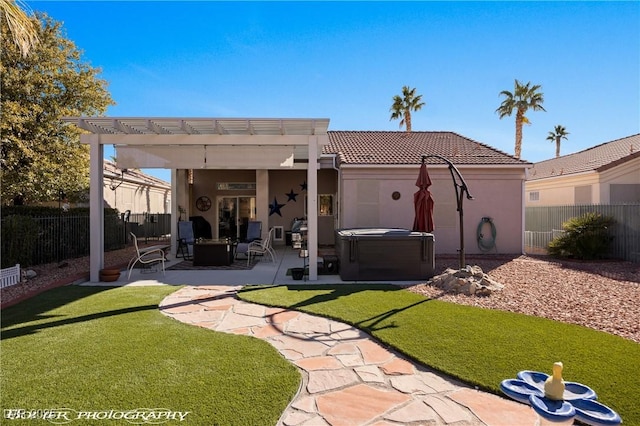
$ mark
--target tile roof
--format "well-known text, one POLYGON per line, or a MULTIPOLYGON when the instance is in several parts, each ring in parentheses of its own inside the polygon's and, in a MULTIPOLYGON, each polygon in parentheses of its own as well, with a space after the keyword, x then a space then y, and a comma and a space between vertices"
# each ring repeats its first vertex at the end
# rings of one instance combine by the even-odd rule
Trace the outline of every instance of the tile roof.
MULTIPOLYGON (((446 157, 455 164, 492 165, 517 165, 524 166, 532 164, 519 160, 512 156, 486 145, 462 136, 453 132, 437 131, 432 132, 376 131, 327 131, 329 142, 323 149, 323 154, 337 154, 341 164, 362 165, 387 165, 420 164, 422 155, 436 154, 446 157)), ((427 163, 442 163, 437 159, 427 159, 427 163)))
POLYGON ((535 163, 533 168, 529 169, 528 181, 592 171, 601 171, 640 156, 640 134, 636 134, 631 136, 604 143, 579 152, 535 163))

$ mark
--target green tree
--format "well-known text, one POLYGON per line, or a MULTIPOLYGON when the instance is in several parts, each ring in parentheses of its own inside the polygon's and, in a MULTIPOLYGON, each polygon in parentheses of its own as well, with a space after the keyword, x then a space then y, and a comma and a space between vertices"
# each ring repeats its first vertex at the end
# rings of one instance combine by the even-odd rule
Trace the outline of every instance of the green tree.
POLYGON ((81 54, 73 42, 63 37, 61 24, 42 14, 37 14, 32 20, 37 29, 38 42, 27 56, 22 55, 20 49, 8 36, 9 29, 4 20, 1 23, 1 60, 2 88, 0 128, 1 139, 0 154, 0 177, 2 181, 1 195, 3 204, 42 201, 56 200, 61 190, 72 199, 85 192, 88 187, 89 148, 79 142, 79 129, 61 122, 64 116, 102 115, 113 102, 106 88, 107 83, 97 77, 100 70, 89 66, 81 61, 81 54))
POLYGON ((393 98, 393 103, 390 109, 391 113, 390 120, 400 119, 399 127, 406 125, 406 132, 412 132, 411 112, 420 110, 425 104, 422 100, 422 95, 415 95, 416 90, 415 88, 411 89, 407 86, 403 86, 402 91, 402 97, 396 94, 393 98))
MULTIPOLYGON (((0 0, 0 20, 8 29, 11 36, 10 38, 16 45, 23 56, 27 55, 32 47, 36 44, 38 40, 37 27, 20 6, 25 2, 12 0, 0 0)), ((2 35, 4 40, 5 34, 2 35)))
POLYGON ((566 131, 565 127, 560 125, 556 125, 553 132, 549 132, 546 140, 553 142, 555 141, 556 145, 556 151, 555 156, 556 158, 560 156, 560 152, 561 140, 562 139, 568 140, 567 135, 571 134, 566 131))
POLYGON ((536 111, 546 111, 542 105, 544 101, 543 93, 539 92, 541 85, 533 85, 529 82, 523 85, 516 78, 515 83, 514 92, 506 91, 499 92, 501 96, 506 96, 501 105, 496 110, 501 120, 506 116, 511 116, 514 110, 516 111, 515 124, 515 143, 514 156, 519 159, 521 155, 522 141, 522 125, 531 123, 525 115, 529 109, 536 111))

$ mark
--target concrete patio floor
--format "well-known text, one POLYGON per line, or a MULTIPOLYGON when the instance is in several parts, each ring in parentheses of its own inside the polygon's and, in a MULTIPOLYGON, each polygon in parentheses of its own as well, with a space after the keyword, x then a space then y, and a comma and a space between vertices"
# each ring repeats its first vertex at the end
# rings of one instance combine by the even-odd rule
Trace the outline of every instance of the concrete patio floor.
MULTIPOLYGON (((278 257, 275 263, 263 258, 251 270, 173 270, 150 272, 134 269, 130 279, 123 273, 118 281, 105 283, 83 283, 79 285, 119 286, 187 285, 163 300, 160 306, 161 313, 183 322, 221 332, 248 335, 268 341, 287 359, 299 367, 303 380, 298 393, 283 414, 278 425, 283 426, 303 425, 308 426, 339 425, 385 426, 400 425, 454 425, 521 426, 537 424, 537 415, 530 407, 502 397, 476 390, 462 383, 417 364, 381 345, 367 334, 343 323, 298 312, 247 303, 236 298, 236 291, 247 284, 326 284, 346 283, 337 275, 319 275, 317 281, 294 280, 285 274, 290 267, 303 267, 303 261, 291 247, 280 247, 277 251, 278 257)), ((173 259, 166 264, 167 268, 183 260, 173 259)), ((399 281, 394 284, 410 285, 418 282, 399 281)))
MULTIPOLYGON (((339 275, 318 275, 318 281, 295 280, 290 276, 286 276, 288 269, 303 266, 303 259, 298 256, 299 251, 287 246, 275 247, 277 254, 276 262, 271 262, 268 256, 260 259, 251 270, 166 270, 165 275, 160 272, 150 272, 137 269, 132 270, 131 278, 127 280, 127 271, 122 272, 119 281, 106 283, 90 283, 94 285, 116 286, 121 285, 156 285, 160 284, 177 285, 209 285, 213 284, 234 285, 265 284, 316 284, 355 283, 355 281, 342 281, 339 275)), ((416 284, 422 281, 383 281, 387 283, 406 285, 416 284)), ((169 261, 164 265, 168 268, 180 262, 184 259, 169 257, 169 261)), ((234 262, 245 264, 246 260, 241 257, 234 262)))

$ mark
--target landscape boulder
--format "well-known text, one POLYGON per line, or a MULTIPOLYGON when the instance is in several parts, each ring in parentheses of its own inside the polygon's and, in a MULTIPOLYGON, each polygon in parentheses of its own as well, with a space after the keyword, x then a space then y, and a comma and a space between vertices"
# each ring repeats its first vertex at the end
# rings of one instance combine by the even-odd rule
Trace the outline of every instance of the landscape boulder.
POLYGON ((448 293, 452 293, 481 296, 489 296, 492 292, 501 290, 505 287, 485 274, 479 266, 475 265, 473 266, 467 265, 467 267, 457 270, 449 268, 442 274, 433 277, 428 283, 441 289, 448 293))

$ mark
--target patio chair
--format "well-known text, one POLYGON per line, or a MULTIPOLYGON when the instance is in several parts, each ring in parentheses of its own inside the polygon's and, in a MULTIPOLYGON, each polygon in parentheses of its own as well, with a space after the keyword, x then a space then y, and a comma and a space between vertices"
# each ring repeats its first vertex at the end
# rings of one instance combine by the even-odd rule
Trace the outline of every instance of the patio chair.
POLYGON ((195 241, 193 223, 192 221, 178 221, 178 240, 177 255, 181 256, 185 260, 191 260, 193 256, 193 246, 195 241))
POLYGON ((150 267, 161 263, 163 275, 165 274, 165 252, 160 248, 155 248, 151 247, 146 249, 139 249, 137 238, 134 233, 130 233, 135 245, 136 255, 130 261, 127 267, 128 271, 128 278, 129 280, 132 271, 136 264, 141 263, 143 268, 150 268, 150 267))
POLYGON ((272 262, 276 263, 276 254, 272 246, 272 243, 275 232, 275 228, 271 227, 267 236, 264 240, 257 240, 250 243, 249 244, 247 252, 247 266, 249 266, 253 256, 262 255, 270 255, 272 262))
POLYGON ((248 257, 248 250, 250 243, 261 239, 262 229, 262 221, 249 221, 247 227, 247 234, 246 239, 238 243, 236 249, 234 258, 237 259, 238 254, 243 254, 248 257))

